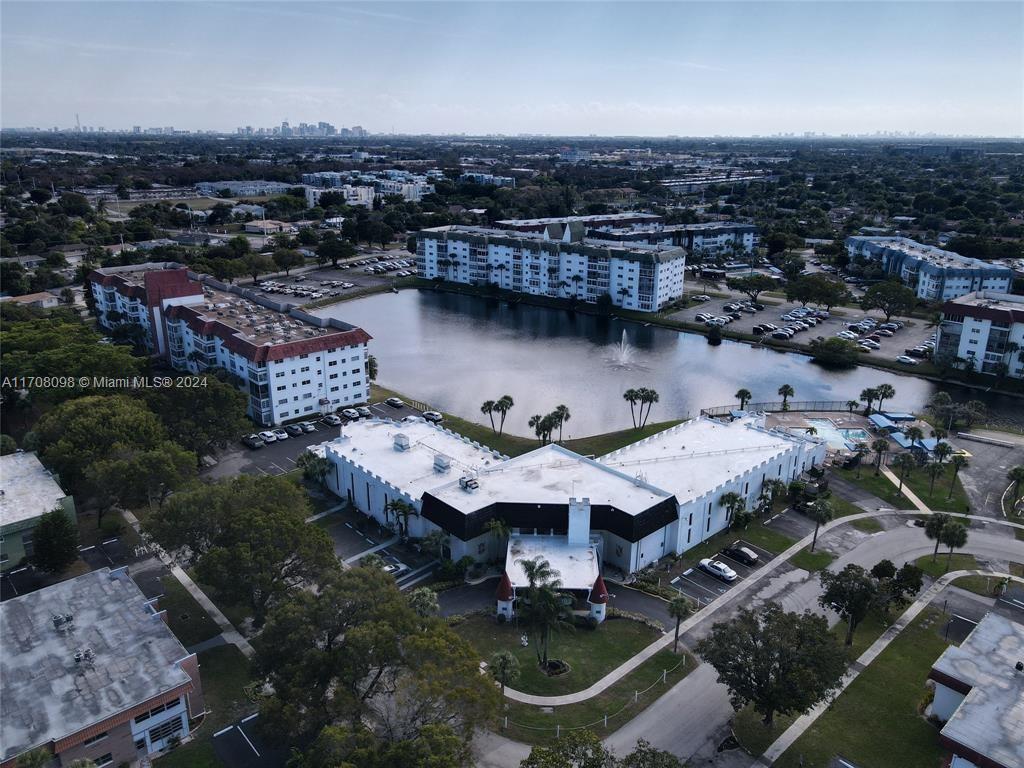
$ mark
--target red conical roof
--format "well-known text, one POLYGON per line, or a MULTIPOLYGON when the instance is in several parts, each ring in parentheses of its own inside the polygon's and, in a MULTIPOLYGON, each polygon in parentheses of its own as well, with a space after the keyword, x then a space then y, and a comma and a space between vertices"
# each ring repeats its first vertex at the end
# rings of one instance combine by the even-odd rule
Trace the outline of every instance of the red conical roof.
POLYGON ((603 581, 602 577, 599 574, 591 590, 589 602, 591 604, 604 604, 608 601, 609 594, 603 581))
POLYGON ((514 599, 514 591, 510 580, 507 573, 503 573, 497 589, 496 596, 497 600, 502 601, 509 601, 514 599))

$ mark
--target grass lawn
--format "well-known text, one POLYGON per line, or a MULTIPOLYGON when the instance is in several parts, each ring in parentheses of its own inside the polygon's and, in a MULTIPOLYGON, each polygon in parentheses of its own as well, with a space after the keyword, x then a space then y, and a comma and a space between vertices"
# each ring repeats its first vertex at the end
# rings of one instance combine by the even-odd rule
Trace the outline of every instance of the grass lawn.
POLYGON ((779 554, 793 544, 796 540, 764 525, 758 521, 750 523, 747 529, 721 532, 707 539, 701 544, 686 551, 680 559, 680 564, 672 569, 673 574, 680 572, 687 567, 696 566, 700 559, 709 557, 717 553, 723 548, 740 539, 775 554, 779 554))
POLYGON ((836 519, 853 515, 864 513, 866 511, 851 502, 839 496, 833 491, 828 498, 834 510, 834 515, 836 519))
POLYGON ((545 708, 509 701, 505 711, 509 721, 508 729, 496 729, 504 735, 529 744, 556 744, 555 727, 569 728, 586 726, 602 738, 618 729, 652 703, 695 668, 695 659, 687 653, 673 654, 670 649, 659 652, 628 675, 598 695, 582 703, 550 708, 545 708), (608 715, 608 728, 604 728, 603 717, 608 715), (667 672, 665 683, 661 683, 662 675, 667 672), (633 697, 637 691, 641 692, 635 702, 633 697))
POLYGON ((796 719, 796 715, 776 715, 770 728, 765 726, 762 720, 762 716, 753 710, 752 706, 748 706, 736 713, 733 719, 732 726, 733 733, 744 750, 753 757, 760 756, 792 723, 796 719))
MULTIPOLYGON (((857 659, 884 631, 892 622, 880 616, 875 612, 870 612, 856 627, 851 646, 846 647, 847 657, 851 662, 857 659)), ((841 620, 829 630, 840 643, 845 643, 848 626, 846 622, 841 620)))
POLYGON ((949 495, 953 474, 952 468, 948 463, 943 466, 943 471, 935 478, 934 487, 930 492, 931 479, 929 474, 923 469, 914 470, 906 479, 905 483, 930 509, 945 511, 965 512, 968 508, 968 502, 958 476, 953 486, 952 495, 949 495))
POLYGON ((939 633, 944 624, 941 612, 933 609, 924 610, 775 763, 780 768, 827 768, 834 756, 839 755, 860 766, 899 766, 903 768, 939 768, 944 752, 939 743, 938 730, 917 711, 926 691, 924 684, 931 666, 947 645, 939 633))
POLYGON ((861 531, 868 533, 875 533, 883 530, 883 526, 874 518, 864 518, 849 522, 851 526, 861 531))
POLYGON ((994 597, 993 591, 1002 579, 992 577, 980 576, 967 576, 958 578, 953 581, 953 585, 960 588, 985 597, 994 597))
POLYGON ((511 650, 520 662, 520 678, 510 686, 525 693, 541 695, 560 695, 585 689, 657 639, 662 634, 643 624, 627 619, 611 618, 594 630, 583 628, 552 633, 549 656, 567 662, 571 668, 570 673, 556 677, 548 677, 538 669, 536 654, 536 638, 530 636, 530 647, 523 647, 519 641, 523 630, 510 624, 498 624, 492 617, 474 615, 454 627, 454 631, 471 643, 485 662, 498 650, 511 650))
POLYGON ((975 557, 969 554, 955 553, 949 559, 948 550, 944 552, 940 545, 940 551, 934 562, 931 555, 924 556, 915 560, 915 565, 922 569, 924 573, 934 579, 943 575, 949 571, 978 569, 978 564, 975 557))
POLYGON ((206 706, 209 713, 191 741, 159 759, 160 768, 223 768, 214 752, 212 744, 213 734, 240 718, 256 711, 257 706, 247 698, 243 688, 250 683, 249 662, 235 645, 223 645, 201 652, 198 657, 206 706))
POLYGON ((818 550, 811 552, 809 548, 805 548, 789 559, 795 567, 801 568, 810 572, 814 572, 822 570, 835 560, 835 555, 825 550, 818 550))
POLYGON ((220 596, 215 588, 200 582, 196 575, 194 568, 187 570, 188 574, 229 620, 233 626, 241 632, 247 620, 252 617, 252 612, 249 606, 230 603, 220 596))
POLYGON ((1014 528, 1014 534, 1016 539, 1019 540, 1024 541, 1024 529, 1018 528, 1014 528))
POLYGON ((912 508, 911 502, 897 490, 897 486, 893 485, 884 475, 874 475, 874 466, 865 464, 860 467, 860 478, 856 469, 835 469, 836 476, 851 483, 876 496, 890 506, 897 509, 908 509, 912 508))
POLYGON ((168 625, 184 646, 189 647, 220 634, 220 628, 209 616, 174 576, 166 576, 161 579, 164 594, 159 601, 159 607, 167 611, 168 625))

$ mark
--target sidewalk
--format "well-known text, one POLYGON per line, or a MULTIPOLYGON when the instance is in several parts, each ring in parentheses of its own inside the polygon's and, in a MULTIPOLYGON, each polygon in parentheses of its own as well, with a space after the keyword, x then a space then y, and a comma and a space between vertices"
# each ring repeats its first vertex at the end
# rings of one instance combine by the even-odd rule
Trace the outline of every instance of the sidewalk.
MULTIPOLYGON (((901 492, 919 511, 926 513, 931 514, 932 510, 904 483, 903 482, 901 492)), ((899 490, 901 484, 899 479, 888 467, 882 466, 881 469, 883 475, 899 490)))
POLYGON ((885 649, 921 612, 947 585, 957 578, 964 576, 979 575, 1020 579, 1005 573, 993 573, 977 570, 962 570, 947 573, 940 577, 923 593, 917 599, 857 660, 850 665, 837 692, 816 705, 808 712, 800 717, 772 744, 767 748, 763 755, 751 764, 751 768, 768 768, 828 709, 831 704, 885 649))

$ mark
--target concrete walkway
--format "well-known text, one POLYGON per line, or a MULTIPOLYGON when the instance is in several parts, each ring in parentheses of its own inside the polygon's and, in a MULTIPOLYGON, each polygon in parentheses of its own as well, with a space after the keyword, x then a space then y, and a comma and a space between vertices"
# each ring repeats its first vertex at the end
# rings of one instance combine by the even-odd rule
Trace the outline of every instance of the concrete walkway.
POLYGON ((350 557, 343 560, 344 565, 349 565, 368 555, 382 550, 399 542, 400 537, 396 535, 388 540, 350 557))
POLYGON ((849 667, 836 693, 816 705, 808 712, 800 717, 756 760, 751 764, 751 768, 768 768, 828 709, 831 704, 885 649, 924 609, 949 583, 962 576, 980 575, 1024 581, 1007 573, 995 573, 978 570, 962 570, 946 573, 938 579, 916 599, 914 603, 849 667))
POLYGON ((898 477, 887 467, 883 466, 881 469, 882 473, 916 508, 922 512, 930 514, 932 511, 905 483, 901 483, 898 477))
MULTIPOLYGON (((661 637, 587 688, 574 693, 556 696, 543 696, 524 693, 507 687, 504 694, 513 701, 539 706, 558 706, 582 702, 599 694, 634 670, 640 665, 673 642, 674 631, 661 637)), ((814 534, 808 534, 741 583, 696 612, 679 626, 681 636, 752 590, 754 586, 774 572, 776 568, 811 543, 814 534)), ((840 518, 820 527, 818 534, 819 538, 831 529, 854 521, 887 515, 914 516, 922 514, 919 509, 908 511, 866 512, 840 518)), ((953 517, 983 520, 990 525, 1000 525, 1024 530, 1023 524, 957 513, 946 513, 953 517)), ((969 553, 969 544, 963 551, 969 553)))
POLYGON ((306 523, 311 523, 335 513, 347 507, 348 505, 346 501, 304 519, 306 523))

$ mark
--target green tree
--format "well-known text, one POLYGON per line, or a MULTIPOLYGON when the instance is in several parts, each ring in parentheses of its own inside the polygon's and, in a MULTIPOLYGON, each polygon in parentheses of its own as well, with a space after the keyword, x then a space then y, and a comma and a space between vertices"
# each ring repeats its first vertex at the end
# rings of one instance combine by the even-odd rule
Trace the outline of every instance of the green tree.
POLYGON ((15 452, 18 447, 16 440, 11 436, 3 433, 0 437, 0 455, 7 455, 15 452))
POLYGON ((788 399, 793 396, 794 396, 795 392, 792 386, 788 384, 782 384, 777 391, 777 394, 783 398, 782 405, 782 410, 784 411, 788 410, 788 399))
POLYGON ((823 339, 815 339, 810 342, 810 346, 812 353, 812 358, 815 362, 827 367, 840 368, 850 368, 855 366, 859 363, 862 352, 857 344, 846 339, 835 337, 831 337, 823 339))
POLYGON ((824 592, 819 597, 820 606, 837 612, 847 623, 845 645, 850 646, 857 626, 866 616, 877 600, 878 592, 878 584, 863 567, 854 564, 849 564, 836 574, 826 569, 818 575, 824 592))
POLYGON ((593 732, 583 729, 568 732, 554 747, 535 746, 528 757, 520 763, 520 768, 613 768, 613 758, 593 732))
POLYGON ((941 533, 944 528, 952 519, 946 514, 939 512, 933 512, 927 519, 925 523, 924 529, 926 537, 936 542, 933 554, 932 562, 935 562, 939 546, 941 542, 941 533))
POLYGON ((305 259, 302 254, 293 249, 287 248, 277 248, 273 253, 272 259, 277 268, 284 271, 288 276, 290 269, 301 266, 305 263, 305 259))
POLYGON ((803 614, 786 613, 778 603, 770 602, 758 609, 741 608, 734 619, 714 624, 709 635, 698 644, 697 653, 717 670, 719 682, 727 686, 733 708, 738 711, 749 704, 761 715, 766 726, 772 726, 776 714, 785 715, 805 712, 838 687, 846 665, 845 654, 829 631, 826 619, 807 612, 803 614))
POLYGON ((917 465, 917 462, 911 454, 904 452, 896 455, 891 462, 891 466, 894 468, 899 479, 899 492, 902 492, 902 488, 905 480, 917 465))
POLYGON ((499 435, 503 433, 503 427, 508 411, 514 406, 514 402, 511 396, 506 394, 500 397, 495 403, 494 410, 500 414, 500 418, 498 432, 499 435))
POLYGON ((492 430, 497 435, 497 429, 494 420, 494 416, 496 403, 492 400, 485 400, 479 409, 481 413, 489 417, 492 430))
POLYGON ((563 425, 570 420, 571 416, 569 409, 563 404, 559 404, 551 414, 557 424, 559 434, 558 441, 562 442, 562 435, 563 425))
POLYGON ((389 501, 385 508, 386 513, 393 514, 398 524, 398 531, 400 536, 404 538, 409 536, 408 522, 410 516, 420 516, 415 507, 404 500, 395 498, 389 501))
POLYGON ((333 268, 337 268, 340 261, 350 259, 356 255, 356 247, 348 240, 335 237, 329 237, 325 236, 317 248, 317 253, 318 257, 331 262, 333 268))
POLYGON ((1007 474, 1007 478, 1010 482, 1013 488, 1012 495, 1013 499, 1019 499, 1021 496, 1021 488, 1024 483, 1024 465, 1019 465, 1010 469, 1007 474))
POLYGON ((511 651, 506 650, 493 653, 488 666, 488 672, 500 685, 501 694, 504 698, 506 685, 513 683, 520 676, 520 666, 517 658, 511 651))
POLYGON ((254 626, 261 626, 270 607, 282 601, 295 589, 306 583, 315 583, 339 568, 330 539, 320 527, 305 524, 309 508, 302 490, 284 477, 243 475, 229 480, 195 485, 172 496, 162 510, 151 516, 145 528, 163 547, 187 565, 194 565, 200 581, 213 587, 228 601, 248 606, 253 612, 254 626))
POLYGON ((939 539, 943 545, 949 547, 946 570, 948 571, 950 567, 952 554, 955 549, 963 548, 966 544, 968 540, 968 530, 966 526, 959 522, 950 519, 942 529, 939 539))
POLYGON ((440 610, 437 593, 428 587, 420 587, 408 593, 409 604, 415 614, 424 619, 437 616, 440 610))
POLYGON ((688 599, 682 595, 676 595, 668 604, 667 609, 669 616, 675 620, 675 631, 673 649, 674 653, 678 651, 678 644, 680 624, 692 614, 692 607, 688 599))
MULTIPOLYGON (((634 388, 629 388, 623 394, 623 398, 630 404, 632 421, 634 428, 638 427, 635 409, 636 405, 641 402, 641 395, 639 390, 634 388)), ((641 413, 642 411, 642 403, 641 405, 641 413)))
POLYGON ((951 445, 944 441, 939 441, 935 446, 932 452, 936 461, 941 466, 947 458, 953 453, 953 449, 951 445))
POLYGON ((642 388, 638 389, 640 405, 640 411, 639 428, 645 426, 650 416, 653 405, 659 402, 660 398, 659 394, 654 390, 650 388, 642 388), (647 407, 646 415, 644 415, 644 405, 648 406, 647 407))
POLYGON ((879 476, 884 456, 889 451, 889 441, 883 438, 878 438, 871 442, 871 449, 877 456, 875 463, 875 475, 879 476))
POLYGON ((202 378, 202 386, 191 388, 172 387, 146 390, 144 397, 151 410, 159 416, 167 430, 169 437, 186 449, 201 457, 233 444, 250 424, 246 417, 247 397, 237 388, 213 375, 205 374, 202 378))
POLYGON ((274 262, 268 257, 261 254, 249 253, 241 257, 241 263, 245 270, 246 274, 251 275, 254 283, 258 280, 259 275, 272 272, 274 268, 274 262))
POLYGON ((145 448, 123 445, 115 446, 108 456, 93 463, 86 470, 86 477, 90 485, 97 493, 97 497, 108 506, 115 502, 125 506, 136 506, 147 502, 152 510, 154 503, 161 509, 168 496, 195 478, 197 461, 195 455, 170 441, 164 441, 150 448, 145 448))
POLYGON ((758 297, 762 292, 773 289, 776 285, 776 281, 766 275, 759 273, 754 273, 740 277, 727 280, 726 283, 729 288, 740 292, 748 296, 752 302, 756 302, 758 297))
POLYGON ((325 479, 332 467, 330 460, 309 450, 305 450, 301 452, 296 460, 296 467, 301 470, 305 479, 322 485, 325 479))
POLYGON ((929 488, 929 495, 934 491, 934 484, 939 475, 941 475, 944 469, 942 463, 936 460, 930 462, 925 466, 930 479, 929 488))
POLYGON ((740 403, 739 410, 745 410, 747 401, 748 403, 752 398, 752 393, 748 389, 742 388, 736 392, 734 396, 740 403))
POLYGON ((546 670, 549 663, 550 638, 553 631, 560 628, 572 628, 572 613, 558 592, 561 583, 558 572, 552 569, 548 561, 538 557, 532 560, 523 560, 521 565, 528 581, 526 600, 520 610, 521 618, 538 634, 538 641, 535 646, 539 665, 546 670))
POLYGON ((877 410, 882 411, 883 402, 894 397, 896 393, 894 388, 890 384, 884 383, 875 388, 875 390, 878 401, 877 410))
POLYGON ((884 313, 886 323, 895 315, 903 316, 909 314, 916 304, 916 296, 913 290, 904 286, 896 280, 887 280, 871 286, 866 290, 861 302, 862 308, 866 310, 877 309, 884 313))
POLYGON ((949 464, 952 468, 952 475, 947 499, 951 498, 956 485, 957 477, 960 471, 968 467, 969 463, 967 458, 961 454, 957 454, 952 457, 949 464))
POLYGON ((815 548, 818 532, 821 525, 829 522, 834 518, 835 514, 834 508, 831 502, 826 498, 820 498, 805 507, 805 514, 814 521, 815 527, 810 550, 812 553, 815 548))
POLYGON ((875 388, 864 388, 860 394, 860 400, 866 404, 865 414, 870 414, 871 412, 873 403, 878 399, 878 390, 875 388))
POLYGON ((33 533, 33 554, 30 560, 35 567, 52 574, 60 574, 78 559, 78 533, 75 524, 61 507, 41 515, 33 533))
POLYGON ((369 355, 367 359, 367 373, 368 379, 372 382, 376 380, 378 375, 378 363, 377 358, 373 355, 369 355))
POLYGON ((472 762, 471 745, 451 728, 442 724, 427 725, 419 729, 414 738, 402 738, 397 735, 381 736, 360 723, 330 725, 324 728, 301 756, 294 756, 288 761, 289 768, 394 768, 398 766, 421 766, 425 768, 468 768, 472 762))

